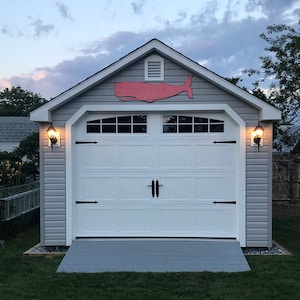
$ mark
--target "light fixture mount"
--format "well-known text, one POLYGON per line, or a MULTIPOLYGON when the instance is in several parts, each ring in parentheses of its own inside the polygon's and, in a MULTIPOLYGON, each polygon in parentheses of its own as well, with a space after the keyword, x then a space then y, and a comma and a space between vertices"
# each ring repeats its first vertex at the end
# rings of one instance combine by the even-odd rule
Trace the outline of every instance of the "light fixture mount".
POLYGON ((251 145, 256 145, 258 147, 258 151, 259 151, 261 146, 262 146, 262 141, 264 133, 264 129, 261 125, 259 121, 258 124, 255 128, 251 134, 251 142, 252 140, 254 144, 251 145))
POLYGON ((60 135, 52 124, 53 123, 51 123, 47 130, 48 137, 49 141, 49 146, 51 147, 51 151, 53 151, 53 145, 60 146, 60 135))

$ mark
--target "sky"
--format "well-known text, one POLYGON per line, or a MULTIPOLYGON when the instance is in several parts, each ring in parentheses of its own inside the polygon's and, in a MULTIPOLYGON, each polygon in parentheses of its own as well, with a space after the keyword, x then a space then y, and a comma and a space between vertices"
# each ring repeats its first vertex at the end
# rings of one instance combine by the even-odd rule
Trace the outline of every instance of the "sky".
POLYGON ((300 0, 131 0, 0 0, 1 9, 0 28, 0 90, 14 86, 20 86, 24 89, 39 94, 46 99, 50 99, 97 72, 154 38, 158 39, 193 60, 223 77, 243 76, 245 85, 251 83, 243 71, 250 68, 259 69, 260 65, 259 57, 265 54, 263 49, 268 45, 258 36, 265 31, 268 25, 281 24, 296 26, 300 17, 300 0))

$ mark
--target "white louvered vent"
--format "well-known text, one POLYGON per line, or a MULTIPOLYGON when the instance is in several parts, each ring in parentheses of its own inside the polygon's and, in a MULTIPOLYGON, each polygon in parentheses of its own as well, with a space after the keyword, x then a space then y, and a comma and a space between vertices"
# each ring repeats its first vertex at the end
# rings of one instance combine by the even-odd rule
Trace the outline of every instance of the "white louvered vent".
POLYGON ((164 59, 161 57, 157 55, 152 55, 145 59, 145 80, 150 81, 158 81, 164 80, 164 59))

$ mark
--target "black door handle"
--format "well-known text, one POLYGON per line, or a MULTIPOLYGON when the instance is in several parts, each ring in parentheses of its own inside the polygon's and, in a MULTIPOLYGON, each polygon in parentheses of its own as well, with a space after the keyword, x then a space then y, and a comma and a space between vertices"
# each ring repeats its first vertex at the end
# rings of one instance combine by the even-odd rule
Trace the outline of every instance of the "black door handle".
POLYGON ((155 198, 155 195, 158 199, 160 191, 160 187, 163 186, 163 185, 159 183, 159 180, 152 180, 151 186, 149 183, 148 187, 151 187, 152 197, 155 198))
POLYGON ((151 186, 151 191, 153 199, 155 196, 155 182, 153 179, 151 184, 152 185, 148 185, 149 188, 151 186))
POLYGON ((155 184, 153 179, 152 181, 152 196, 154 199, 155 195, 155 184))
POLYGON ((159 182, 160 181, 156 180, 156 193, 157 199, 159 196, 159 182))
POLYGON ((163 186, 163 185, 159 183, 159 180, 156 180, 156 188, 155 186, 156 194, 157 199, 159 196, 160 191, 160 187, 163 186))

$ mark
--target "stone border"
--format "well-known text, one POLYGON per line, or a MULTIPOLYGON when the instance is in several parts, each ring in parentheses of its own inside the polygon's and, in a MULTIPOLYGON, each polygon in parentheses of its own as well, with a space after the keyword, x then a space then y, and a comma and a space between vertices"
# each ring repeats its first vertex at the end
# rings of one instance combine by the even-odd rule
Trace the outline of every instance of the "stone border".
MULTIPOLYGON (((57 246, 50 247, 46 247, 40 246, 40 242, 28 250, 23 253, 23 255, 32 256, 64 256, 66 253, 69 247, 57 246)), ((289 251, 276 242, 274 240, 272 243, 272 247, 266 248, 259 248, 251 247, 243 248, 243 251, 244 255, 280 255, 278 256, 287 255, 292 255, 289 251)))
POLYGON ((32 256, 64 256, 66 253, 68 249, 68 247, 47 247, 40 246, 40 243, 39 243, 37 244, 28 250, 23 253, 23 255, 32 256), (54 249, 49 249, 52 248, 54 249))
POLYGON ((278 256, 287 255, 292 255, 290 252, 275 241, 272 241, 272 247, 264 248, 259 248, 251 247, 243 248, 243 251, 244 255, 280 255, 278 256))

